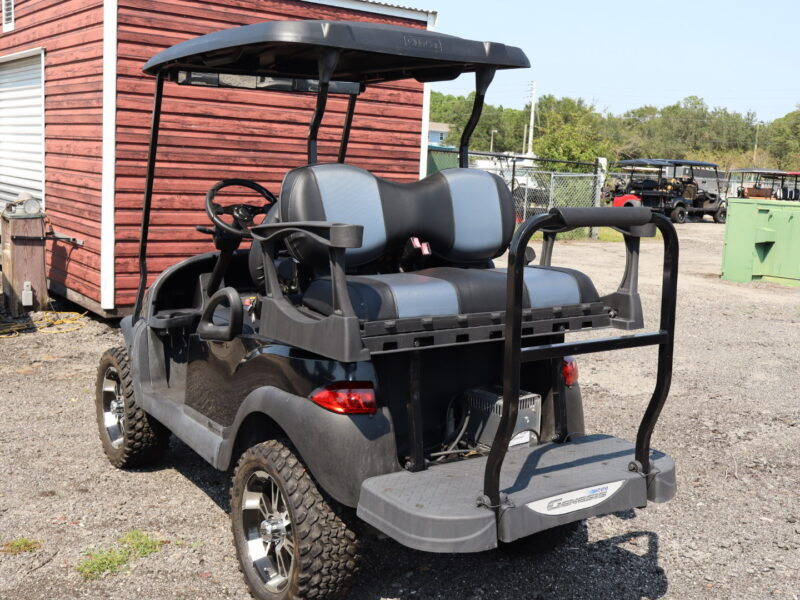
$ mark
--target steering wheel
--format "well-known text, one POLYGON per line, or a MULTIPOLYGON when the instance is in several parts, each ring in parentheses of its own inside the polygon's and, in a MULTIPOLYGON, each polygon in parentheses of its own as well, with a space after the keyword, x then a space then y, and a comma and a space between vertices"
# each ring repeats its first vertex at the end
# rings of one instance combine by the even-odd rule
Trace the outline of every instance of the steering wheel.
POLYGON ((276 197, 268 190, 254 181, 234 178, 221 180, 209 189, 206 196, 206 212, 214 225, 231 234, 243 237, 252 237, 248 229, 254 224, 255 217, 260 214, 266 214, 271 206, 277 201, 276 197), (241 203, 223 207, 215 202, 216 195, 220 190, 230 186, 239 186, 248 188, 260 194, 267 202, 261 206, 241 203), (219 217, 224 214, 231 215, 234 223, 227 223, 219 217))

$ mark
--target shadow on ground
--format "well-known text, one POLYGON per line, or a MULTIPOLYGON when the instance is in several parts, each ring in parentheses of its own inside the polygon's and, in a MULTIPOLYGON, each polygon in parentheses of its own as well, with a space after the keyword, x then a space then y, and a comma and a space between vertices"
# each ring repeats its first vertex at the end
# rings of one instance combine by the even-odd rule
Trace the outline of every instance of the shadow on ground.
MULTIPOLYGON (((412 599, 505 600, 530 600, 558 598, 581 599, 609 598, 630 600, 655 599, 664 596, 668 588, 666 576, 658 564, 659 538, 654 532, 640 531, 589 543, 587 527, 582 526, 554 550, 538 546, 535 540, 524 540, 487 552, 476 554, 433 554, 411 550, 387 538, 365 535, 360 572, 347 596, 348 600, 412 599)), ((231 474, 215 470, 178 439, 173 438, 169 454, 162 468, 174 468, 204 492, 225 512, 230 512, 229 494, 231 474)), ((634 510, 615 514, 612 518, 635 519, 634 510)), ((235 560, 233 547, 231 543, 231 560, 235 560)))

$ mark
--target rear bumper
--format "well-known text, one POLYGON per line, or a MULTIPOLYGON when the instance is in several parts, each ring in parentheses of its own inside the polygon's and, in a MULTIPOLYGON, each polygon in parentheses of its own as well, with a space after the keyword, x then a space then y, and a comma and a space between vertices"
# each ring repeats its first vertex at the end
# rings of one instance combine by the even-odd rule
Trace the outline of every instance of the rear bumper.
POLYGON ((482 490, 486 458, 482 457, 435 466, 416 473, 404 471, 373 477, 363 482, 358 507, 359 517, 402 544, 415 549, 434 552, 475 552, 496 548, 498 541, 508 542, 563 524, 593 516, 645 506, 648 501, 665 502, 673 497, 676 489, 674 463, 670 457, 657 451, 651 452, 652 470, 648 476, 628 469, 634 458, 634 444, 606 435, 591 435, 563 444, 545 444, 533 447, 515 447, 510 449, 503 464, 501 476, 502 506, 498 520, 494 511, 484 505, 482 490))

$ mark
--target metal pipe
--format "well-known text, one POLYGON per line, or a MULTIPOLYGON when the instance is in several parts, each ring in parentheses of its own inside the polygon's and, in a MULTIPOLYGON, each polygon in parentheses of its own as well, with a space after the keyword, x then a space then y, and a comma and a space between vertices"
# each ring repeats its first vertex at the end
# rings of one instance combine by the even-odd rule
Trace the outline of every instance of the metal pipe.
POLYGON ((351 95, 348 100, 348 104, 339 151, 338 158, 338 163, 344 163, 346 155, 351 129, 357 99, 357 95, 351 95))
POLYGON ((324 114, 327 102, 331 79, 339 58, 339 50, 332 48, 328 48, 320 57, 318 61, 319 85, 314 113, 312 119, 309 129, 308 140, 308 163, 312 165, 317 163, 318 156, 317 139, 319 130, 324 114))
POLYGON ((462 133, 459 150, 459 164, 460 168, 468 168, 469 160, 469 142, 474 130, 478 123, 484 103, 486 91, 494 76, 495 72, 495 68, 482 68, 476 71, 476 93, 470 117, 462 133))
POLYGON ((409 390, 406 408, 408 423, 409 458, 405 468, 412 472, 417 472, 425 469, 423 431, 420 386, 421 388, 421 359, 419 350, 415 350, 410 353, 409 362, 409 390))
POLYGON ((660 330, 656 332, 602 339, 560 343, 521 348, 522 308, 522 290, 524 267, 524 251, 531 237, 537 230, 544 229, 551 233, 569 228, 556 211, 535 216, 523 223, 516 231, 509 247, 506 293, 506 313, 503 361, 503 409, 500 422, 488 456, 484 473, 484 494, 488 505, 500 515, 501 499, 499 485, 502 464, 512 436, 518 413, 521 363, 576 354, 653 345, 659 345, 657 379, 655 388, 639 427, 635 449, 636 467, 646 474, 650 472, 650 438, 667 397, 671 382, 678 265, 678 239, 674 227, 664 215, 652 214, 651 220, 662 233, 664 241, 664 267, 663 274, 660 330))
POLYGON ((522 309, 522 286, 524 263, 524 252, 528 241, 535 230, 549 226, 557 227, 561 221, 556 215, 547 213, 533 217, 521 225, 515 233, 509 248, 506 294, 506 315, 503 368, 503 402, 501 419, 490 450, 484 474, 484 493, 491 508, 498 510, 501 504, 499 485, 501 467, 517 420, 519 400, 522 309))
POLYGON ((140 279, 133 314, 133 323, 141 318, 142 303, 147 283, 147 244, 148 240, 153 187, 160 121, 163 94, 164 74, 162 70, 156 74, 156 84, 152 116, 145 185, 144 200, 143 204, 139 248, 139 265, 140 279))
POLYGON ((326 107, 329 87, 329 82, 325 81, 320 81, 318 94, 317 95, 316 104, 309 130, 307 145, 308 159, 309 166, 318 163, 318 157, 317 138, 326 107))
POLYGON ((649 460, 651 436, 668 394, 671 385, 677 288, 677 278, 679 263, 679 250, 677 234, 674 227, 664 215, 653 214, 653 221, 661 232, 664 240, 664 249, 660 328, 666 334, 668 339, 659 345, 656 386, 640 425, 637 435, 635 455, 645 474, 650 473, 650 464, 649 460))

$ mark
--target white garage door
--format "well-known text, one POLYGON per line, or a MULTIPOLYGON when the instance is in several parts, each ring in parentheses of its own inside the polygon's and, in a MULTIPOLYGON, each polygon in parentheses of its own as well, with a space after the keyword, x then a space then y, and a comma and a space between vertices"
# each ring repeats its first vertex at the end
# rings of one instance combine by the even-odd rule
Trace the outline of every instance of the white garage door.
POLYGON ((21 193, 27 192, 36 198, 43 199, 43 170, 44 128, 42 82, 42 54, 0 63, 0 210, 6 202, 17 199, 21 193))

